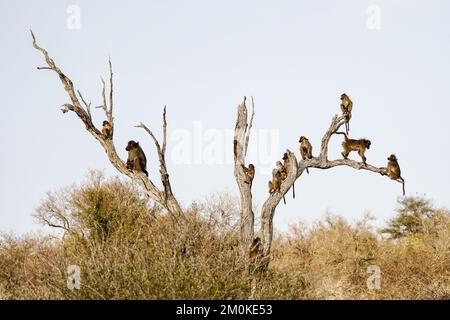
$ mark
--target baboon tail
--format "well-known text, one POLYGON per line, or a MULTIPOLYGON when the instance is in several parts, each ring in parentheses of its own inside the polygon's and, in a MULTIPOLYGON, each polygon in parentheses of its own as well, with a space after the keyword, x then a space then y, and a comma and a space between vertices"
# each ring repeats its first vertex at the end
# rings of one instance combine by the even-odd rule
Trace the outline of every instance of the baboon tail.
POLYGON ((346 135, 346 133, 344 132, 335 131, 334 134, 339 134, 346 135))
POLYGON ((283 196, 283 200, 285 205, 286 205, 286 202, 284 194, 283 196))
POLYGON ((309 172, 308 168, 306 168, 306 171, 309 175, 309 172))
POLYGON ((340 134, 344 135, 346 141, 347 139, 348 141, 348 137, 346 133, 344 132, 339 132, 335 131, 334 133, 336 134, 340 134))
POLYGON ((293 191, 293 199, 295 199, 295 182, 292 187, 293 191))

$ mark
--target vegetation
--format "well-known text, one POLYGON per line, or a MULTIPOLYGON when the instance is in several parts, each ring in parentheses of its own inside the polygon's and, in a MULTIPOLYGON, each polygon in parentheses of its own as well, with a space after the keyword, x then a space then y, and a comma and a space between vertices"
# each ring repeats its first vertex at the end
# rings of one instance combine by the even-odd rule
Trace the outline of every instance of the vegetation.
POLYGON ((398 214, 390 221, 385 229, 378 231, 370 225, 370 216, 351 224, 341 217, 328 215, 324 220, 309 226, 300 223, 292 227, 289 233, 278 234, 273 243, 272 259, 268 272, 262 276, 249 269, 248 253, 239 250, 239 201, 228 195, 216 195, 202 203, 194 203, 189 207, 181 221, 151 203, 145 195, 131 183, 115 178, 107 179, 97 172, 93 172, 85 184, 50 193, 37 209, 35 214, 37 221, 62 231, 54 235, 20 237, 4 234, 0 237, 0 299, 276 299, 450 299, 450 211, 434 208, 428 200, 420 198, 405 198, 399 202, 398 214), (70 290, 67 285, 69 265, 77 265, 81 271, 81 289, 70 290), (367 268, 372 265, 379 266, 381 271, 381 289, 369 289, 367 268))
MULTIPOLYGON (((295 154, 288 149, 282 156, 283 163, 278 162, 269 185, 269 194, 260 211, 261 218, 259 236, 255 238, 255 216, 251 186, 255 171, 248 177, 248 168, 252 168, 254 164, 245 165, 255 113, 254 100, 251 96, 251 114, 247 108, 245 95, 241 104, 237 108, 237 117, 234 132, 233 146, 234 162, 234 174, 240 195, 240 241, 241 251, 252 247, 253 264, 260 273, 267 273, 272 254, 273 228, 273 221, 277 207, 290 189, 294 190, 294 183, 310 168, 327 170, 334 167, 345 166, 380 174, 403 184, 403 195, 405 195, 404 181, 400 174, 400 168, 394 155, 390 155, 388 167, 379 167, 368 164, 364 155, 365 151, 371 144, 370 140, 362 139, 358 140, 348 139, 346 134, 338 131, 344 124, 348 133, 353 103, 345 92, 340 97, 342 116, 334 115, 330 126, 321 139, 320 153, 316 158, 312 154, 310 144, 306 147, 310 152, 301 152, 302 158, 298 161, 295 154), (343 159, 328 160, 328 145, 333 134, 345 134, 343 159), (362 159, 362 163, 348 159, 348 153, 356 150, 362 159)), ((135 141, 129 141, 127 147, 128 157, 125 163, 117 153, 118 148, 114 145, 113 88, 113 71, 111 59, 109 62, 109 95, 107 100, 106 83, 102 78, 102 108, 107 120, 103 120, 101 130, 95 126, 91 111, 91 102, 87 103, 70 78, 58 66, 50 56, 48 51, 39 45, 33 32, 31 31, 32 45, 44 58, 47 66, 36 68, 40 70, 50 70, 57 74, 70 101, 62 106, 62 113, 74 112, 84 124, 87 131, 100 143, 112 165, 120 172, 140 186, 145 194, 176 220, 184 220, 185 213, 181 207, 172 190, 166 161, 167 141, 167 110, 164 106, 162 117, 162 141, 158 140, 152 131, 142 122, 135 127, 145 129, 155 146, 159 162, 161 183, 163 188, 159 189, 149 177, 146 168, 146 156, 135 141)), ((99 212, 97 206, 104 202, 102 198, 92 209, 94 213, 93 220, 103 228, 100 232, 104 237, 109 228, 106 220, 111 221, 99 212)), ((302 135, 300 140, 303 150, 308 139, 302 135)), ((66 220, 58 227, 67 230, 66 220)), ((256 291, 253 285, 252 297, 256 291)))

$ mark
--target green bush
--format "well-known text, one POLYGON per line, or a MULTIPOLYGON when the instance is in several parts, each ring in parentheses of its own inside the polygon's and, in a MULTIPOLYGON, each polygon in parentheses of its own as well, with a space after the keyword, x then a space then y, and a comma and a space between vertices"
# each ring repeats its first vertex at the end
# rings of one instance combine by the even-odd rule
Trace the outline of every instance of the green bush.
POLYGON ((60 231, 57 235, 16 237, 4 233, 0 238, 0 299, 275 299, 450 299, 450 218, 447 210, 433 208, 429 202, 420 198, 407 198, 401 201, 398 215, 389 222, 388 228, 379 232, 371 228, 369 216, 352 225, 341 217, 330 216, 311 226, 297 225, 288 233, 278 234, 274 241, 270 270, 262 277, 256 277, 248 271, 247 254, 239 249, 238 200, 226 194, 217 194, 204 202, 192 204, 182 219, 175 219, 153 204, 133 185, 117 178, 107 179, 94 171, 85 184, 50 193, 37 209, 35 216, 38 222, 60 231), (381 289, 373 290, 367 288, 367 268, 372 265, 379 266, 381 271, 381 289), (67 267, 77 265, 81 272, 81 289, 70 290, 67 285, 67 267), (387 232, 391 237, 382 237, 387 232))

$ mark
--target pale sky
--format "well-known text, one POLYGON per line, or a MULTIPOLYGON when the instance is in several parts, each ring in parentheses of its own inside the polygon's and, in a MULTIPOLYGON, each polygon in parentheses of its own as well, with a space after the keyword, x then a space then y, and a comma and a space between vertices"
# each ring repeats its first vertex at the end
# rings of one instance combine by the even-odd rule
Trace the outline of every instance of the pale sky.
MULTIPOLYGON (((142 121, 160 134, 161 108, 167 104, 169 127, 168 166, 175 194, 184 205, 217 192, 237 193, 230 156, 232 142, 227 135, 234 126, 237 106, 244 96, 254 96, 256 105, 253 142, 248 160, 256 165, 257 175, 253 184, 254 200, 259 209, 267 196, 267 173, 287 147, 298 155, 298 138, 302 135, 308 136, 317 155, 321 138, 335 113, 339 113, 339 95, 345 91, 353 99, 354 107, 350 136, 356 138, 365 137, 372 140, 372 147, 366 154, 369 164, 385 166, 388 154, 395 153, 401 165, 408 195, 425 195, 439 206, 450 206, 447 186, 450 176, 449 156, 450 80, 450 1, 417 1, 349 1, 135 1, 131 2, 93 1, 0 1, 0 80, 1 100, 0 137, 3 153, 0 162, 0 230, 21 233, 40 229, 31 216, 48 191, 84 181, 88 169, 102 169, 108 175, 118 174, 109 162, 103 150, 73 113, 62 115, 59 106, 69 101, 57 76, 49 71, 37 71, 35 67, 44 65, 42 56, 32 48, 29 28, 33 29, 38 39, 86 98, 96 105, 101 103, 100 75, 107 77, 107 60, 111 55, 115 73, 115 142, 122 159, 126 157, 125 144, 130 139, 139 140, 147 154, 149 175, 158 183, 158 163, 153 144, 143 130, 133 127, 142 121), (79 29, 76 14, 80 9, 79 29)), ((283 230, 300 219, 319 220, 327 210, 354 220, 369 211, 381 223, 392 217, 402 186, 374 173, 342 167, 325 171, 312 169, 296 182, 297 200, 287 196, 288 206, 279 205, 274 221, 277 228, 283 230)), ((329 159, 340 158, 340 136, 330 141, 329 159)), ((94 110, 95 121, 99 126, 103 119, 102 111, 94 110)))

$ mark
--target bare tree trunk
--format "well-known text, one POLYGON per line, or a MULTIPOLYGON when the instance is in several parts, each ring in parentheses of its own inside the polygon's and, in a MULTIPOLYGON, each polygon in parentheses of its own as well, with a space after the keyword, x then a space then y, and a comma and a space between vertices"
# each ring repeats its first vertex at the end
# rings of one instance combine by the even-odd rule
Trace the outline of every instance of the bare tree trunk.
POLYGON ((273 236, 273 220, 276 208, 280 202, 283 197, 293 186, 298 176, 300 176, 302 172, 298 173, 298 165, 297 160, 295 156, 291 151, 287 150, 286 152, 288 156, 289 161, 288 176, 283 182, 281 186, 281 191, 273 193, 265 202, 262 207, 261 212, 261 228, 260 233, 262 237, 262 242, 263 248, 262 252, 263 256, 263 260, 268 264, 271 247, 273 236))
POLYGON ((250 131, 252 127, 254 115, 254 108, 253 97, 252 100, 252 114, 249 123, 248 118, 246 102, 246 96, 243 101, 238 107, 234 138, 234 173, 240 193, 241 204, 240 225, 242 239, 244 245, 248 247, 252 243, 254 236, 254 214, 252 206, 252 201, 251 184, 245 183, 245 175, 243 167, 245 164, 245 159, 249 143, 250 131))
MULTIPOLYGON (((117 154, 113 141, 113 137, 109 138, 104 136, 93 124, 91 112, 91 103, 87 103, 79 91, 75 91, 73 83, 60 69, 50 57, 47 51, 37 44, 34 34, 31 32, 33 40, 33 47, 43 54, 47 66, 37 68, 41 70, 50 70, 57 73, 71 102, 62 106, 63 114, 71 111, 75 113, 85 125, 86 129, 103 147, 111 163, 118 171, 127 176, 142 187, 150 198, 163 207, 174 216, 182 215, 183 211, 172 191, 165 158, 167 138, 166 106, 163 112, 163 138, 162 147, 151 130, 142 123, 136 126, 145 130, 151 137, 155 145, 159 159, 161 183, 163 187, 160 191, 144 173, 130 171, 117 154)), ((362 169, 383 175, 387 174, 386 168, 381 168, 347 159, 328 161, 328 144, 331 137, 345 122, 344 116, 335 116, 329 128, 323 137, 321 144, 320 155, 311 159, 297 161, 293 152, 286 150, 289 162, 286 179, 282 183, 280 191, 269 195, 261 210, 261 222, 260 235, 263 249, 258 251, 260 255, 257 260, 263 262, 263 270, 267 269, 270 260, 271 246, 273 238, 273 221, 276 209, 281 200, 307 168, 329 169, 338 166, 348 166, 358 170, 362 169)), ((251 184, 245 182, 245 173, 244 169, 254 115, 254 103, 252 98, 252 113, 249 121, 245 96, 243 102, 237 107, 237 117, 234 138, 234 175, 239 188, 241 204, 240 226, 243 248, 249 248, 254 239, 254 216, 252 198, 251 184)), ((113 107, 113 76, 111 60, 109 63, 110 74, 109 107, 108 106, 105 82, 102 78, 102 93, 103 103, 102 108, 112 128, 114 128, 113 107)))
MULTIPOLYGON (((320 155, 311 159, 302 160, 298 161, 294 153, 288 150, 286 152, 289 160, 288 175, 281 185, 280 192, 276 192, 268 196, 261 209, 261 225, 259 233, 262 243, 261 257, 257 260, 261 261, 261 271, 267 270, 270 261, 271 247, 273 239, 273 221, 276 209, 281 200, 293 186, 307 168, 329 169, 338 166, 347 166, 358 170, 362 169, 383 175, 386 175, 386 168, 382 167, 380 168, 370 165, 347 159, 328 160, 328 146, 331 136, 345 123, 345 119, 336 115, 333 118, 330 126, 322 138, 321 144, 320 155)), ((235 175, 241 197, 241 234, 245 243, 249 243, 253 237, 254 231, 254 218, 252 207, 252 197, 251 190, 244 182, 244 173, 240 166, 245 163, 246 153, 250 134, 247 121, 247 108, 244 101, 238 107, 237 119, 235 133, 235 148, 237 143, 237 149, 235 160, 235 175)), ((253 120, 253 115, 250 124, 251 127, 253 120)))

